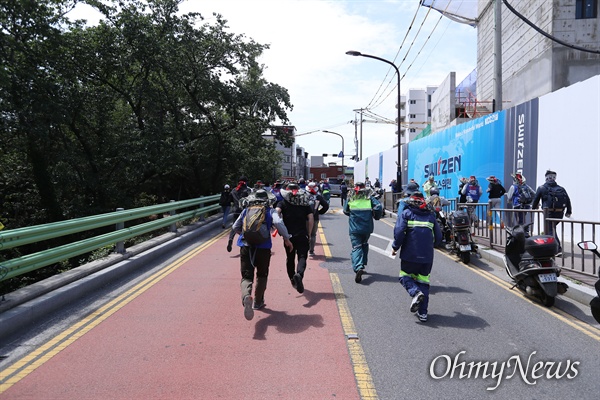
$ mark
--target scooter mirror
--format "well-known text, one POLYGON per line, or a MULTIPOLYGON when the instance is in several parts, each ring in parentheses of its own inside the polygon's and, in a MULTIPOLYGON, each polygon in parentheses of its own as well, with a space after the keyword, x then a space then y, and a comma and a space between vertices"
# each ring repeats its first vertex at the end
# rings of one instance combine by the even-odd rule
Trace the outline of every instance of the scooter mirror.
POLYGON ((583 250, 588 250, 592 251, 597 249, 597 245, 592 241, 583 241, 578 243, 578 247, 583 250))

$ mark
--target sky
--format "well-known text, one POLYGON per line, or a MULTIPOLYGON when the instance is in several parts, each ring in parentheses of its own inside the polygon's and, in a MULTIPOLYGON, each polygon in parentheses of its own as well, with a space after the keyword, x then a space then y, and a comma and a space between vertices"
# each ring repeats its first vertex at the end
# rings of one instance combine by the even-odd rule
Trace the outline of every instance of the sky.
MULTIPOLYGON (((374 114, 393 121, 396 117, 397 92, 395 71, 386 63, 372 58, 347 56, 345 51, 354 50, 391 61, 399 68, 401 76, 401 92, 403 96, 411 89, 423 89, 441 84, 451 72, 455 72, 457 85, 476 68, 476 28, 449 20, 436 11, 419 6, 419 0, 184 0, 180 6, 181 13, 200 12, 208 23, 214 20, 213 13, 219 13, 227 20, 230 32, 244 35, 259 43, 270 45, 258 61, 265 66, 264 76, 268 81, 281 85, 289 91, 294 110, 288 112, 289 122, 297 128, 297 142, 309 155, 338 154, 342 148, 342 141, 339 136, 321 131, 326 130, 338 133, 343 137, 345 165, 354 165, 350 157, 356 153, 355 139, 360 139, 360 132, 353 122, 358 115, 354 110, 369 108, 374 114)), ((395 145, 397 125, 365 122, 362 131, 362 158, 390 149, 395 145)), ((91 22, 96 18, 86 7, 80 7, 72 14, 78 18, 87 18, 91 22)), ((454 0, 450 2, 455 10, 461 7, 472 7, 478 0, 454 0)), ((340 162, 340 158, 328 157, 325 162, 340 162)))

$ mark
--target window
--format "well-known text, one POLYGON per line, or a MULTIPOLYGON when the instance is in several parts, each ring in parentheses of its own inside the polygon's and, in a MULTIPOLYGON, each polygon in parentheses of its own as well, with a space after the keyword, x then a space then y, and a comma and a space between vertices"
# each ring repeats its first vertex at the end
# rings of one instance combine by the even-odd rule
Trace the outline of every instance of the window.
POLYGON ((409 104, 416 104, 416 100, 409 100, 409 104))
POLYGON ((410 128, 410 132, 413 133, 417 132, 416 131, 416 129, 414 128, 410 128))
POLYGON ((327 174, 325 173, 321 173, 320 177, 322 178, 320 179, 325 179, 327 178, 327 174))
POLYGON ((291 157, 287 155, 285 156, 284 157, 284 162, 286 163, 290 163, 291 161, 291 157))
POLYGON ((431 115, 431 109, 428 109, 428 116, 430 119, 431 115))
POLYGON ((432 95, 430 94, 428 94, 428 103, 431 103, 432 99, 432 95))
POLYGON ((416 118, 416 114, 409 114, 409 118, 414 119, 416 118))
POLYGON ((598 0, 576 0, 576 19, 587 19, 596 18, 597 16, 598 0))

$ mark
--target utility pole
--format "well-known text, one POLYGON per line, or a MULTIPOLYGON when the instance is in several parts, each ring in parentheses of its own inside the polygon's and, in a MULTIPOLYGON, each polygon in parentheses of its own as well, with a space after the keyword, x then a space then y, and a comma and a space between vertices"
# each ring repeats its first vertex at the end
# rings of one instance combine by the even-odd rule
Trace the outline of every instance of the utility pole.
POLYGON ((356 161, 358 161, 363 159, 362 155, 363 131, 363 108, 358 109, 352 110, 355 112, 359 112, 360 114, 360 147, 359 160, 356 161))

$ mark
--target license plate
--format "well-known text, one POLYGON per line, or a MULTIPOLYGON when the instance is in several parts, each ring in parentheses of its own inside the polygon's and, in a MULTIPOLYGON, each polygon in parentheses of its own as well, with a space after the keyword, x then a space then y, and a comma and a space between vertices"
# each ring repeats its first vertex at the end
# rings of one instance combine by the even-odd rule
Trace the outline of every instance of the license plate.
POLYGON ((467 251, 471 251, 471 245, 469 244, 467 245, 459 245, 460 252, 461 251, 465 252, 467 251))
POLYGON ((550 273, 548 274, 542 274, 538 275, 541 283, 557 282, 557 275, 554 273, 550 273))

